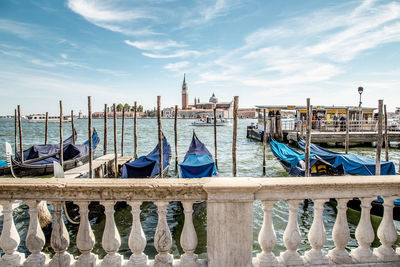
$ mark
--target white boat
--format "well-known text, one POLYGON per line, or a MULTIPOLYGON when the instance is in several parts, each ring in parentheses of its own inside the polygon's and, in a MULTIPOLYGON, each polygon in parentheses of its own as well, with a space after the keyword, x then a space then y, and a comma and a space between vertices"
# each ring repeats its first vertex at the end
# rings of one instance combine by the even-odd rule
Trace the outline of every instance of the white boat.
MULTIPOLYGON (((28 121, 29 122, 45 122, 46 120, 46 115, 44 114, 30 114, 32 115, 27 115, 26 118, 28 121)), ((59 122, 60 120, 60 116, 48 116, 48 122, 59 122)), ((63 116, 63 122, 71 122, 71 116, 63 116)))
MULTIPOLYGON (((193 126, 214 126, 214 118, 206 117, 204 118, 200 118, 196 120, 193 122, 192 123, 193 126)), ((221 118, 222 119, 217 119, 216 124, 216 126, 230 126, 231 124, 230 120, 223 119, 221 118)))

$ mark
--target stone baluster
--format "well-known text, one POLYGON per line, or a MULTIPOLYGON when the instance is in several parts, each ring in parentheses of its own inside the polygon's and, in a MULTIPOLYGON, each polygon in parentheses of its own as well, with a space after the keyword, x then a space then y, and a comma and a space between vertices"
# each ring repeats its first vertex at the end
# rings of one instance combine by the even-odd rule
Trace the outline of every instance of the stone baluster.
POLYGON ((347 210, 347 205, 348 199, 337 199, 337 215, 335 223, 333 228, 332 237, 335 244, 335 248, 333 250, 329 251, 328 256, 333 263, 340 264, 345 264, 352 263, 353 260, 345 248, 346 248, 348 242, 350 237, 350 232, 347 220, 346 212, 347 210))
POLYGON ((182 247, 185 252, 181 257, 181 267, 197 267, 198 265, 197 261, 198 257, 194 252, 198 244, 198 240, 196 232, 193 224, 193 220, 192 216, 193 212, 193 201, 181 201, 184 208, 184 216, 185 214, 184 226, 180 238, 180 242, 182 247))
POLYGON ((273 250, 276 242, 276 236, 275 231, 273 226, 272 217, 273 206, 276 201, 262 201, 263 205, 264 216, 263 220, 263 224, 258 237, 258 241, 261 247, 262 252, 257 255, 257 260, 260 267, 278 266, 278 262, 272 250, 273 250))
POLYGON ((384 204, 383 202, 384 209, 384 213, 383 218, 377 232, 377 234, 380 240, 381 244, 379 248, 374 249, 374 253, 378 258, 379 260, 386 261, 400 261, 400 256, 396 254, 396 253, 392 247, 395 242, 396 242, 397 238, 397 232, 393 220, 393 209, 394 205, 393 202, 397 197, 384 197, 384 204))
POLYGON ((324 203, 327 201, 323 199, 315 199, 314 202, 314 215, 313 222, 308 235, 308 239, 312 248, 312 249, 306 252, 304 257, 308 263, 313 264, 322 265, 330 263, 329 262, 328 258, 322 251, 323 246, 326 242, 326 233, 325 228, 323 222, 323 217, 324 203))
POLYGON ((169 227, 167 223, 166 216, 167 211, 166 208, 169 202, 165 201, 158 201, 154 203, 157 205, 158 222, 154 238, 154 246, 158 253, 155 257, 154 263, 154 267, 172 267, 173 259, 172 255, 168 253, 172 246, 172 239, 169 227))
POLYGON ((298 224, 298 206, 301 200, 288 200, 289 208, 289 218, 287 226, 285 230, 283 238, 284 244, 287 249, 288 250, 280 254, 280 261, 286 265, 304 265, 303 259, 302 259, 297 252, 297 249, 301 242, 301 236, 298 224))
POLYGON ((127 203, 132 207, 131 211, 132 215, 132 226, 129 238, 128 245, 132 252, 132 254, 126 267, 146 267, 147 265, 148 258, 143 252, 146 246, 147 241, 141 225, 140 218, 140 207, 142 203, 141 201, 132 201, 127 203))
POLYGON ((374 233, 371 222, 370 217, 371 201, 375 198, 361 198, 361 215, 359 223, 356 229, 355 235, 359 245, 359 247, 353 250, 352 250, 351 254, 354 259, 359 262, 376 262, 376 256, 370 251, 370 246, 374 239, 374 233))
POLYGON ((28 231, 25 242, 26 246, 31 253, 26 260, 23 265, 25 267, 39 267, 44 266, 47 260, 46 255, 41 252, 45 243, 45 237, 40 225, 39 220, 38 214, 40 209, 38 209, 40 201, 31 200, 25 202, 29 207, 29 211, 30 219, 28 231))
POLYGON ((79 205, 80 223, 79 228, 76 239, 76 243, 77 247, 81 253, 81 254, 78 258, 77 262, 75 263, 75 267, 95 267, 97 262, 97 256, 92 253, 91 252, 94 246, 95 242, 95 238, 92 230, 90 224, 88 215, 89 211, 88 206, 90 202, 88 201, 79 201, 74 204, 79 205))
POLYGON ((16 251, 20 242, 20 237, 16 229, 13 218, 12 211, 13 213, 12 206, 13 201, 1 201, 0 203, 3 207, 3 225, 2 232, 0 238, 0 246, 4 253, 0 261, 0 266, 14 267, 20 266, 22 262, 25 258, 23 254, 16 251))
POLYGON ((70 240, 69 239, 69 235, 63 220, 62 213, 62 209, 63 201, 52 202, 54 209, 54 222, 50 242, 52 247, 56 253, 53 257, 49 263, 49 267, 69 267, 73 260, 72 256, 68 253, 66 251, 68 248, 70 240))
POLYGON ((120 267, 122 263, 122 255, 118 254, 117 252, 121 244, 120 236, 114 220, 114 209, 115 201, 102 201, 101 203, 105 208, 106 221, 104 231, 102 238, 102 247, 107 253, 100 265, 102 267, 120 267))

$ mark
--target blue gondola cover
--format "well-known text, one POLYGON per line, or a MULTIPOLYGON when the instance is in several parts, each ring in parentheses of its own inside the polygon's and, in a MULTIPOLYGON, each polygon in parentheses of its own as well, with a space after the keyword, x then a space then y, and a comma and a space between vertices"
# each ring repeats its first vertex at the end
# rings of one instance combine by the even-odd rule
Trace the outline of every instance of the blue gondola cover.
MULTIPOLYGON (((347 154, 335 152, 323 148, 315 144, 311 144, 310 152, 319 156, 323 159, 331 163, 336 170, 340 173, 350 174, 357 175, 375 175, 376 160, 359 155, 355 154, 347 154)), ((393 162, 381 161, 381 175, 395 175, 395 167, 393 162)), ((305 140, 298 140, 298 145, 303 151, 305 148, 305 140)))
MULTIPOLYGON (((133 162, 125 163, 122 168, 122 178, 147 178, 154 177, 159 175, 159 148, 158 143, 152 152, 145 156, 140 157, 133 162)), ((170 160, 170 156, 171 150, 170 145, 165 137, 163 139, 163 171, 169 164, 170 160)))
POLYGON ((1 161, 0 159, 0 167, 8 166, 7 162, 1 161))
POLYGON ((195 133, 193 133, 193 137, 190 145, 183 162, 179 165, 181 177, 184 178, 192 178, 211 177, 217 174, 216 166, 211 154, 204 144, 198 139, 195 133))

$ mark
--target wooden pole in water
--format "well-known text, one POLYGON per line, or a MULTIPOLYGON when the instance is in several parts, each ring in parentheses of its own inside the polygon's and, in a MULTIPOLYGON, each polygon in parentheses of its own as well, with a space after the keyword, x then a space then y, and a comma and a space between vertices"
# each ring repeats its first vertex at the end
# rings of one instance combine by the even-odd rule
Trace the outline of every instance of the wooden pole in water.
POLYGON ((60 105, 60 115, 59 126, 60 144, 60 164, 63 168, 63 118, 62 105, 62 101, 61 99, 59 103, 60 105))
POLYGON ((113 117, 114 135, 114 166, 115 164, 114 169, 115 167, 114 171, 115 175, 114 176, 116 179, 118 176, 118 162, 117 145, 117 126, 116 109, 116 105, 114 102, 113 107, 113 117))
POLYGON ((125 116, 125 109, 123 106, 122 115, 122 127, 121 132, 122 130, 121 135, 121 156, 125 155, 124 154, 124 132, 125 116))
POLYGON ((48 139, 48 112, 46 112, 45 128, 45 145, 47 145, 48 139))
POLYGON ((158 131, 158 137, 159 155, 159 177, 162 178, 163 178, 163 152, 162 133, 161 114, 161 96, 157 96, 157 113, 158 131))
POLYGON ((73 110, 71 110, 71 124, 72 130, 73 140, 73 144, 74 144, 76 143, 75 136, 74 119, 74 117, 73 110))
POLYGON ((266 143, 267 135, 266 131, 267 127, 266 114, 266 109, 263 109, 263 123, 264 127, 263 136, 263 176, 267 175, 266 174, 266 143))
POLYGON ((18 123, 17 114, 17 109, 13 110, 15 111, 14 118, 15 129, 14 134, 15 132, 14 141, 14 150, 15 154, 17 153, 18 149, 18 143, 17 139, 18 133, 18 125, 17 127, 18 123))
POLYGON ((107 153, 107 125, 108 115, 107 108, 107 104, 105 104, 104 111, 104 140, 103 155, 106 155, 107 153))
POLYGON ((234 96, 234 101, 233 120, 234 118, 233 125, 233 134, 232 153, 232 173, 233 177, 237 177, 236 155, 237 135, 237 128, 238 120, 237 116, 238 108, 238 96, 234 96))
POLYGON ((138 139, 137 136, 137 103, 135 100, 134 105, 134 159, 136 160, 138 158, 137 147, 138 144, 137 139, 138 139))
POLYGON ((376 168, 375 175, 380 175, 381 171, 381 155, 382 143, 383 139, 382 136, 383 116, 382 112, 383 106, 383 100, 379 100, 378 103, 378 136, 377 140, 376 157, 376 168))
POLYGON ((178 111, 178 107, 179 106, 175 105, 174 128, 174 132, 175 150, 175 169, 177 173, 178 171, 178 134, 177 123, 178 111))
POLYGON ((310 175, 310 159, 309 155, 310 155, 311 127, 311 122, 312 114, 310 102, 310 98, 308 98, 306 99, 307 103, 307 116, 306 133, 306 137, 305 156, 305 177, 309 177, 310 175))
POLYGON ((346 108, 346 128, 345 145, 345 153, 348 154, 349 148, 349 108, 346 108))
POLYGON ((389 145, 388 130, 388 118, 386 104, 384 106, 384 122, 385 140, 385 160, 388 161, 389 161, 389 145))
POLYGON ((18 112, 18 120, 19 136, 19 141, 20 149, 21 161, 23 164, 24 160, 23 150, 22 133, 22 129, 21 118, 20 105, 17 106, 18 112))
POLYGON ((218 162, 217 145, 217 121, 216 108, 216 104, 214 107, 214 142, 215 158, 215 163, 217 170, 218 168, 218 162))
POLYGON ((92 115, 91 100, 91 96, 88 96, 88 131, 89 149, 89 178, 93 178, 93 170, 92 165, 93 157, 93 153, 92 134, 92 115))

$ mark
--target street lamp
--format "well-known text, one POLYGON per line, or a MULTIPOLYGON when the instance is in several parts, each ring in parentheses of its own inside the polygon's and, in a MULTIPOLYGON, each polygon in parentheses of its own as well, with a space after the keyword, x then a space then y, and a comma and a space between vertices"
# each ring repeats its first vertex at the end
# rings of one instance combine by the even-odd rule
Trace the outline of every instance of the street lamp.
POLYGON ((360 129, 362 126, 362 117, 361 104, 362 106, 361 96, 363 92, 363 87, 359 86, 361 87, 358 87, 359 99, 359 117, 360 129))

